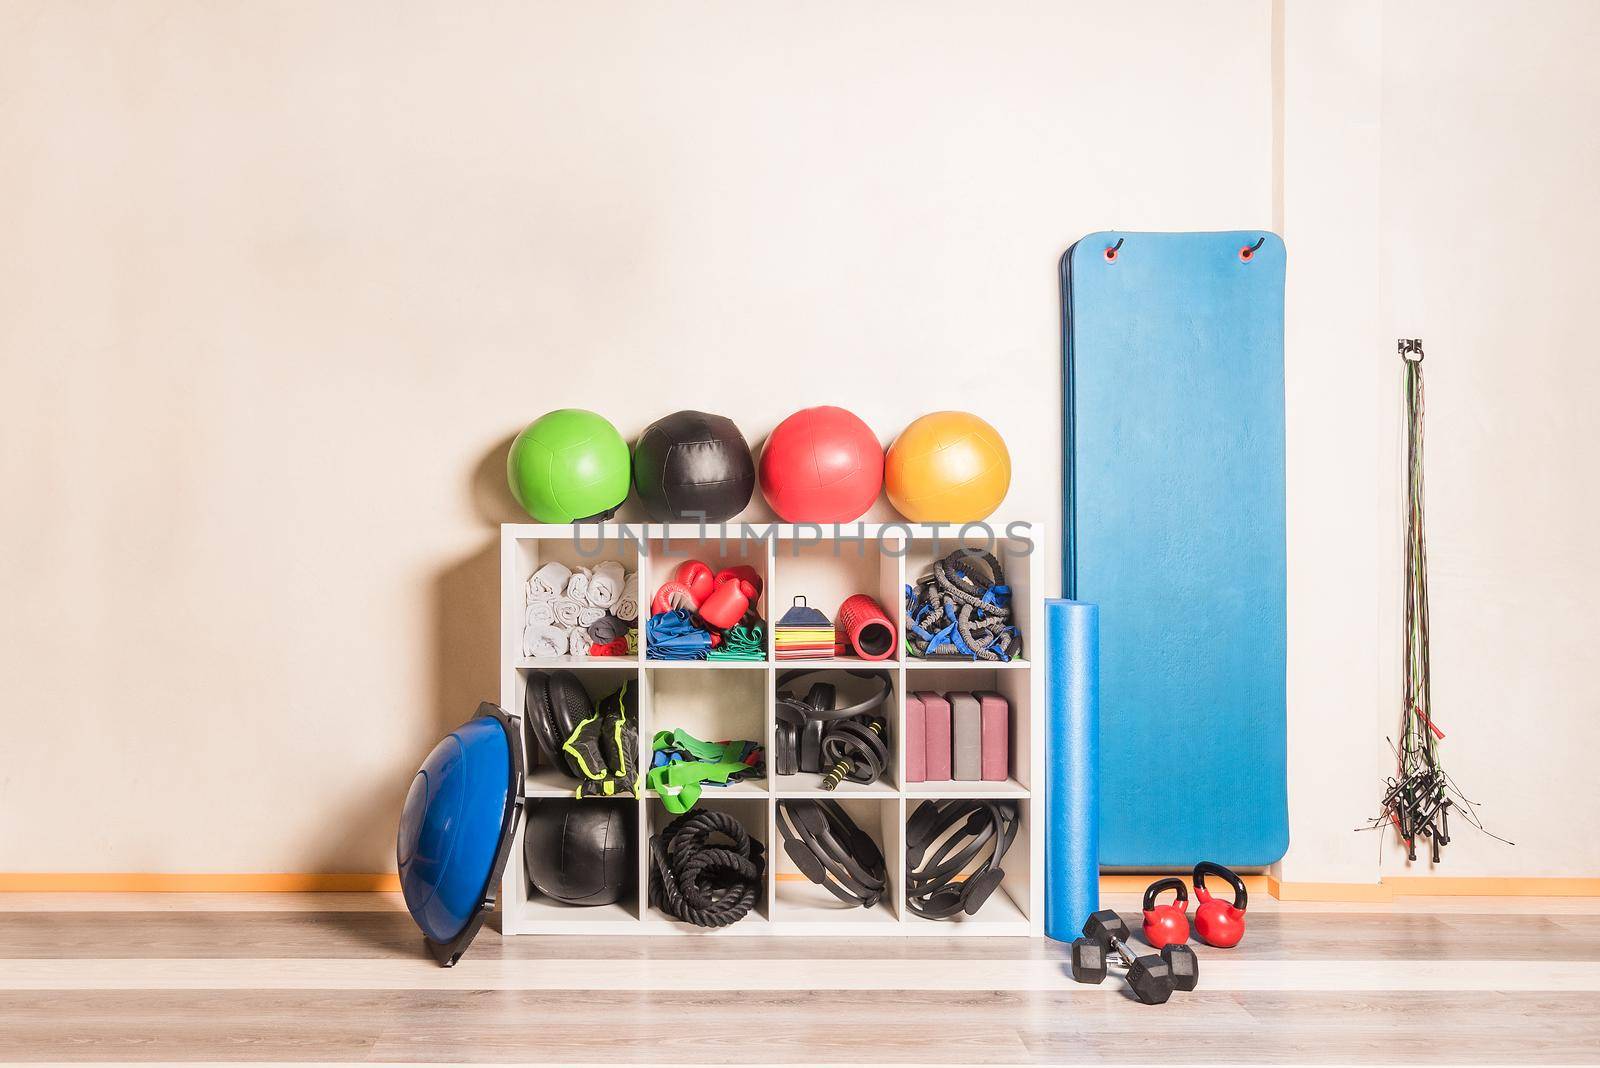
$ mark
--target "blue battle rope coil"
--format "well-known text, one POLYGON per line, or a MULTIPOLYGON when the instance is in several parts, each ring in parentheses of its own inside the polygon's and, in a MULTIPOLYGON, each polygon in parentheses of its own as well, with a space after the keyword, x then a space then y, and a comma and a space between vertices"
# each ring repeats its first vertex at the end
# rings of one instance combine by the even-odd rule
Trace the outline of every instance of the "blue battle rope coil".
POLYGON ((964 547, 939 560, 916 583, 906 586, 906 641, 913 654, 925 658, 969 659, 1006 662, 1022 654, 1022 636, 1012 621, 1011 592, 999 562, 991 552, 964 547))

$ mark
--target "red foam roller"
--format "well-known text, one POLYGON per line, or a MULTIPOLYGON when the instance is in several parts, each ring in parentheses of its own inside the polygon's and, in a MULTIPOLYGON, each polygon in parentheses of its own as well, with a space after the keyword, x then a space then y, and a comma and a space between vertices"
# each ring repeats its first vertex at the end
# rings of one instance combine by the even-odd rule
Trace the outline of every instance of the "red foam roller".
POLYGON ((854 654, 864 660, 879 661, 892 657, 896 651, 898 638, 897 630, 881 605, 873 598, 864 594, 856 594, 847 599, 841 606, 836 617, 836 631, 842 642, 847 643, 854 654))

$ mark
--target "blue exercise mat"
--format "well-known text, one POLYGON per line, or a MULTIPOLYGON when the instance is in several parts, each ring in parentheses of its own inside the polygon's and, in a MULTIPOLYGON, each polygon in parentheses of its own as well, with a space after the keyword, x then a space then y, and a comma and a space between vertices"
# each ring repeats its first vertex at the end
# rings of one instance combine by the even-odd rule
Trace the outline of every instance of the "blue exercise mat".
POLYGON ((1268 232, 1095 233, 1077 242, 1062 258, 1065 408, 1064 595, 1100 606, 1100 861, 1109 867, 1187 867, 1204 858, 1232 866, 1266 865, 1287 849, 1283 306, 1285 254, 1281 240, 1268 232))

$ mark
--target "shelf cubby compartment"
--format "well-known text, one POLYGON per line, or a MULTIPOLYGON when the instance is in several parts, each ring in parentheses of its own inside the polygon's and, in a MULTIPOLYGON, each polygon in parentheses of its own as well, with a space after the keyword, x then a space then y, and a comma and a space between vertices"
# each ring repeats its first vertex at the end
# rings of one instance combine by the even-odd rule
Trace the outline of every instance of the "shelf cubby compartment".
POLYGON ((822 788, 823 772, 800 772, 793 775, 772 775, 773 790, 781 797, 898 797, 904 746, 899 741, 902 725, 901 674, 894 663, 853 660, 846 663, 793 662, 777 665, 774 674, 774 707, 778 691, 784 689, 803 695, 815 682, 832 682, 836 687, 836 706, 844 706, 870 697, 877 685, 874 681, 847 673, 854 671, 868 671, 887 676, 891 691, 886 702, 872 713, 887 721, 889 762, 880 780, 867 784, 842 781, 830 792, 822 788), (823 672, 799 678, 786 685, 779 684, 788 672, 823 672))
MULTIPOLYGON (((501 611, 502 621, 502 663, 525 669, 607 669, 636 661, 639 657, 576 657, 568 653, 557 656, 523 656, 522 637, 527 607, 525 598, 528 580, 544 565, 554 560, 571 570, 581 567, 592 569, 599 562, 617 560, 628 574, 640 570, 643 539, 638 529, 609 525, 509 525, 503 526, 501 611)), ((644 596, 641 576, 641 602, 644 596)))
MULTIPOLYGON (((642 768, 649 768, 653 757, 653 740, 658 731, 682 729, 701 741, 752 740, 762 745, 764 753, 770 752, 770 698, 765 671, 684 672, 651 663, 644 671, 645 683, 640 729, 642 768)), ((726 785, 705 784, 703 797, 763 797, 770 791, 768 778, 753 778, 726 785)))
MULTIPOLYGON (((1006 780, 945 780, 903 783, 906 797, 958 798, 963 797, 1029 797, 1034 783, 1034 746, 1043 742, 1035 739, 1032 729, 1035 709, 1031 672, 992 667, 985 669, 974 666, 957 668, 946 667, 905 672, 905 690, 907 694, 930 692, 947 695, 953 692, 997 692, 1006 698, 1009 707, 1008 726, 1008 776, 1006 780)), ((900 747, 901 761, 904 768, 904 742, 900 747)))
POLYGON ((737 797, 711 787, 698 801, 693 811, 707 810, 725 813, 738 821, 747 834, 762 844, 767 861, 755 907, 744 917, 725 927, 705 928, 676 919, 662 910, 648 905, 648 890, 650 874, 649 837, 659 833, 678 816, 667 811, 660 798, 650 798, 645 803, 647 823, 641 849, 640 878, 645 904, 641 934, 704 934, 708 933, 751 934, 770 933, 770 905, 772 898, 772 804, 766 797, 737 797))
MULTIPOLYGON (((550 672, 575 668, 575 664, 567 663, 551 668, 524 668, 519 665, 514 670, 516 682, 511 694, 509 704, 503 704, 518 722, 525 756, 526 773, 524 794, 528 797, 567 797, 573 794, 579 783, 558 768, 541 752, 529 726, 526 714, 527 677, 535 671, 550 672)), ((615 691, 626 682, 638 686, 639 671, 634 660, 614 661, 574 673, 593 703, 615 691)))
POLYGON ((915 533, 908 541, 905 553, 904 584, 913 584, 929 571, 935 562, 962 548, 991 553, 1001 565, 1010 589, 1014 623, 1022 635, 1022 655, 1007 662, 935 658, 922 659, 904 649, 907 668, 914 670, 1028 670, 1034 649, 1035 624, 1042 619, 1042 589, 1045 578, 1039 527, 1031 524, 995 524, 991 532, 985 529, 957 530, 942 529, 937 533, 915 533))
POLYGON ((780 670, 793 666, 867 667, 877 663, 892 666, 901 659, 903 597, 900 574, 906 543, 897 531, 838 540, 813 537, 811 528, 803 528, 792 536, 775 538, 773 545, 772 625, 802 597, 809 607, 819 610, 837 625, 841 604, 854 594, 866 594, 877 600, 889 618, 896 637, 894 655, 884 660, 866 660, 848 651, 821 660, 779 661, 780 670))
MULTIPOLYGON (((886 798, 835 797, 848 817, 879 846, 886 860, 888 888, 882 900, 870 909, 846 903, 802 874, 787 853, 779 825, 774 822, 773 893, 772 917, 776 924, 803 924, 813 936, 850 936, 868 928, 883 928, 885 933, 897 933, 901 925, 903 868, 897 867, 904 827, 901 802, 892 795, 886 798)), ((783 817, 775 812, 775 821, 783 817)))
MULTIPOLYGON (((1034 863, 1040 855, 1039 839, 1032 824, 1031 800, 1023 798, 1010 800, 1018 809, 1018 826, 1014 841, 1002 859, 1003 880, 974 915, 960 913, 950 918, 932 919, 918 915, 907 904, 904 911, 908 933, 921 934, 998 935, 1039 933, 1042 928, 1042 866, 1034 863)), ((917 799, 905 801, 906 820, 921 806, 935 799, 917 799)), ((992 800, 983 794, 961 794, 959 799, 992 800)), ((962 874, 963 878, 983 862, 979 857, 962 874)), ((929 845, 935 845, 954 830, 929 845)))
POLYGON ((506 933, 630 933, 637 930, 641 916, 644 889, 638 878, 637 852, 642 840, 637 832, 641 816, 639 803, 633 797, 584 802, 600 806, 617 806, 626 813, 634 830, 634 841, 625 890, 620 901, 599 905, 574 905, 547 897, 533 887, 526 868, 525 839, 527 824, 539 806, 553 802, 555 798, 529 798, 524 808, 514 840, 503 886, 504 900, 502 925, 506 933))
MULTIPOLYGON (((726 568, 744 565, 751 567, 762 577, 762 592, 754 606, 767 625, 766 659, 771 660, 770 616, 771 612, 771 544, 764 528, 729 526, 725 537, 717 536, 718 527, 701 528, 693 525, 650 526, 646 549, 646 561, 640 580, 641 620, 648 620, 651 602, 662 583, 670 580, 678 566, 689 560, 703 561, 715 573, 726 568)), ((641 641, 641 653, 650 664, 694 665, 703 668, 739 668, 764 666, 762 661, 684 661, 650 660, 647 637, 641 641)))

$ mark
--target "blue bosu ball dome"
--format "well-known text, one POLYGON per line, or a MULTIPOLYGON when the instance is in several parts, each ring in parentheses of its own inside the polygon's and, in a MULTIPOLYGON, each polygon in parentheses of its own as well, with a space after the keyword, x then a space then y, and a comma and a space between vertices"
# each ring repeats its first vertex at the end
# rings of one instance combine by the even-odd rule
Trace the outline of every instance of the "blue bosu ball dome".
POLYGON ((404 899, 435 957, 446 966, 456 963, 476 933, 492 903, 508 857, 517 814, 521 807, 522 757, 508 715, 495 705, 484 703, 476 716, 438 743, 415 776, 404 803, 397 838, 397 861, 404 899))

